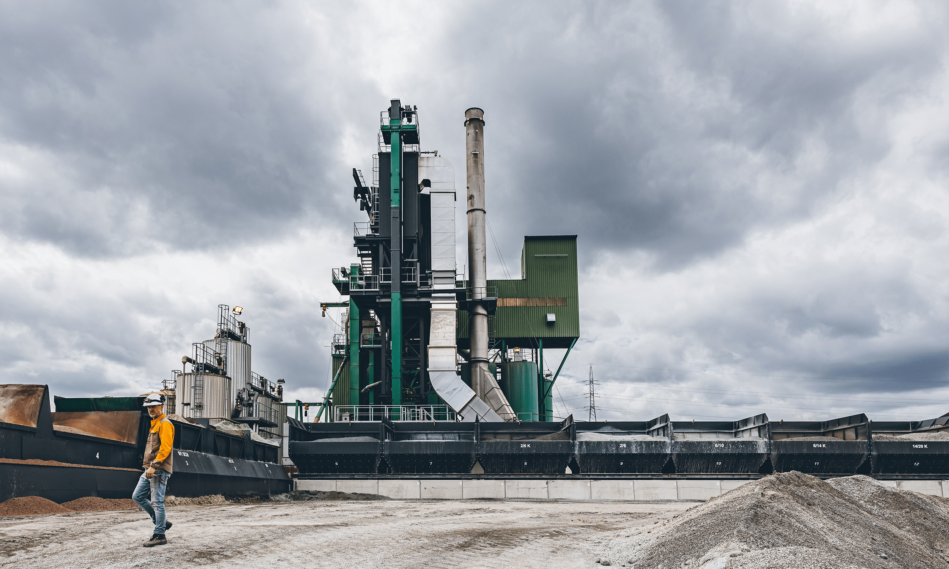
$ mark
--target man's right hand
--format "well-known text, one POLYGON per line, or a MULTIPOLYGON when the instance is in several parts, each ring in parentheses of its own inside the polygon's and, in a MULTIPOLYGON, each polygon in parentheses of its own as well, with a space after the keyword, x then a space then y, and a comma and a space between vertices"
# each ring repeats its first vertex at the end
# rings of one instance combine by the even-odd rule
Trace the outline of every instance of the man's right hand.
POLYGON ((145 471, 145 477, 148 479, 154 478, 153 477, 155 473, 155 470, 152 466, 145 471))

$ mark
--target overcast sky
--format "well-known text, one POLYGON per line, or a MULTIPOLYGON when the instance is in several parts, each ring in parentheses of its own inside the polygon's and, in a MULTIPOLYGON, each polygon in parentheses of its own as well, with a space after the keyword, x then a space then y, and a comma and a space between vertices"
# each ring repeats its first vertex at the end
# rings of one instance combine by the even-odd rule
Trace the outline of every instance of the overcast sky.
POLYGON ((865 411, 875 419, 925 419, 949 412, 949 9, 945 2, 382 2, 0 2, 0 383, 47 383, 55 395, 131 395, 159 386, 195 342, 213 337, 217 304, 242 305, 250 331, 254 370, 272 379, 286 378, 289 397, 315 401, 329 384, 329 344, 338 312, 321 319, 318 302, 338 300, 329 269, 353 262, 352 222, 365 219, 352 199, 351 167, 370 172, 380 113, 395 96, 419 109, 423 146, 452 160, 458 184, 464 185, 464 109, 475 105, 485 110, 487 212, 493 235, 488 275, 516 272, 524 234, 578 234, 582 338, 565 366, 555 396, 558 414, 586 418, 586 378, 593 363, 601 418, 737 419, 766 411, 772 419, 827 419, 865 411))

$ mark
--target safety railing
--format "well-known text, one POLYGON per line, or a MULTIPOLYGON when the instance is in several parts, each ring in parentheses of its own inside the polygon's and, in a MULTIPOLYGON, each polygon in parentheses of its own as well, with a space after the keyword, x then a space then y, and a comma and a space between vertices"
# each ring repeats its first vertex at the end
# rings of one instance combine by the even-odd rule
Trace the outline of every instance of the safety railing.
POLYGON ((345 334, 334 334, 332 341, 332 352, 335 354, 345 354, 346 351, 347 339, 345 334))
POLYGON ((378 291, 380 284, 380 279, 378 275, 366 274, 359 274, 357 281, 358 287, 352 287, 361 290, 378 291))
POLYGON ((486 287, 466 287, 466 300, 470 301, 487 300, 492 300, 497 299, 497 286, 488 286, 486 287))
POLYGON ((363 332, 360 337, 360 347, 367 347, 371 348, 376 347, 381 347, 382 343, 381 334, 372 332, 363 332))
POLYGON ((371 222, 354 222, 354 236, 361 236, 370 235, 372 232, 372 226, 371 222))
POLYGON ((417 263, 412 263, 414 264, 406 265, 401 267, 401 282, 406 283, 418 283, 419 272, 417 263))
POLYGON ((411 422, 456 421, 456 415, 454 411, 446 405, 424 405, 402 406, 376 405, 365 405, 351 406, 341 405, 335 407, 335 421, 340 422, 357 422, 380 421, 385 418, 394 421, 411 422))
POLYGON ((334 283, 347 282, 349 274, 349 272, 342 268, 334 268, 332 271, 332 278, 334 283))

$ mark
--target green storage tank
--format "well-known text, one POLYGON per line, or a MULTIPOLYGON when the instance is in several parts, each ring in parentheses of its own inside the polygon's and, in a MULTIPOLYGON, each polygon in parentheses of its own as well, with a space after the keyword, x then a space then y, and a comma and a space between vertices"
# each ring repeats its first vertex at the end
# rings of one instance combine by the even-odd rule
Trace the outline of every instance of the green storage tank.
POLYGON ((500 387, 507 398, 519 420, 524 421, 536 421, 540 420, 538 413, 539 400, 538 395, 537 364, 530 361, 500 363, 501 372, 500 387))

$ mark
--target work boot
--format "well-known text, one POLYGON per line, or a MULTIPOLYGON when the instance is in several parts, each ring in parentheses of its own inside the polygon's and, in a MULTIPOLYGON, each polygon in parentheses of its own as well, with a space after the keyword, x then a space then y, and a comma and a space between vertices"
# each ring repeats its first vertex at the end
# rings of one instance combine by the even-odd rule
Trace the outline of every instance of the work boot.
POLYGON ((154 534, 148 542, 144 543, 144 547, 151 547, 159 545, 163 545, 167 544, 167 542, 164 534, 154 534))

